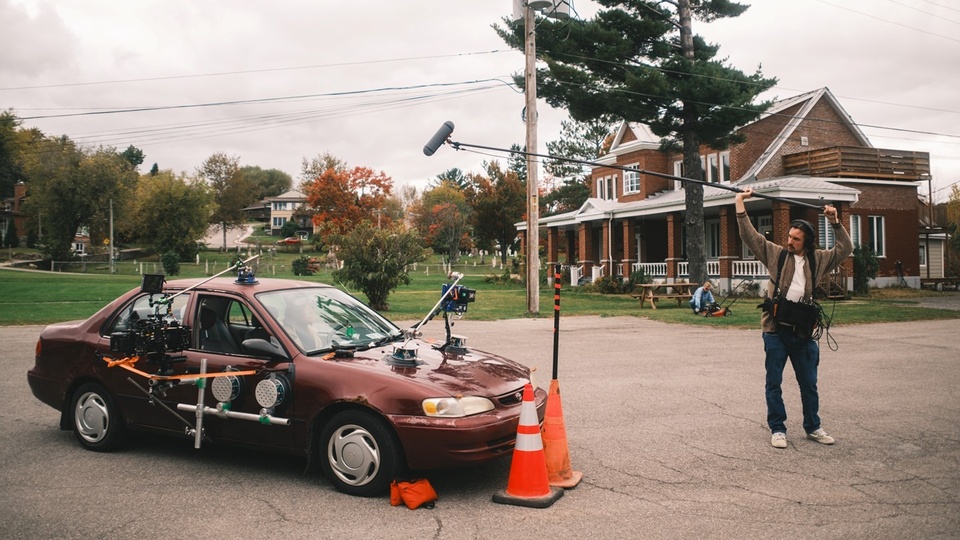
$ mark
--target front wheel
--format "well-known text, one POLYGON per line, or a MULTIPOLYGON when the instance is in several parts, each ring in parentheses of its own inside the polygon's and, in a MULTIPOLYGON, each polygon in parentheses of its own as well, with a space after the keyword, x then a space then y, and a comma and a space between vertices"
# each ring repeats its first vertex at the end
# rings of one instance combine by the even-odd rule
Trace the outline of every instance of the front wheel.
POLYGON ((352 495, 369 497, 386 494, 390 483, 396 476, 402 460, 399 445, 385 422, 374 414, 360 410, 348 410, 337 414, 325 425, 321 437, 321 461, 325 474, 339 491, 352 495))
POLYGON ((87 449, 95 451, 109 451, 114 449, 122 442, 123 430, 123 424, 117 408, 108 392, 101 385, 94 383, 86 383, 79 387, 72 397, 70 415, 74 433, 79 442, 87 449))

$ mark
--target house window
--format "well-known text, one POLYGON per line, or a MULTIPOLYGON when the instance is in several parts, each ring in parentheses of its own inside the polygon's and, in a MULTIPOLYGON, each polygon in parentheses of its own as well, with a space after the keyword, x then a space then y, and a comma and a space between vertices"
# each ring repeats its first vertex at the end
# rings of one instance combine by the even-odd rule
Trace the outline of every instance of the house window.
POLYGON ((73 243, 73 251, 77 254, 82 256, 85 252, 85 244, 81 242, 77 242, 73 243))
POLYGON ((720 155, 720 175, 719 182, 730 182, 730 156, 729 152, 722 152, 720 155))
MULTIPOLYGON (((683 160, 678 160, 673 162, 673 176, 684 177, 683 160)), ((678 180, 674 180, 674 190, 679 190, 683 188, 683 182, 678 180)))
POLYGON ((718 154, 711 154, 707 156, 706 181, 710 183, 718 183, 721 181, 718 168, 718 154))
POLYGON ((705 223, 706 241, 706 255, 708 259, 718 259, 721 254, 720 227, 719 220, 710 220, 705 223))
POLYGON ((885 241, 884 216, 868 216, 868 237, 867 244, 872 247, 877 257, 885 257, 885 241))
POLYGON ((289 204, 291 203, 285 202, 274 202, 272 203, 273 207, 273 211, 285 211, 289 210, 289 204))
POLYGON ((919 247, 919 265, 922 267, 926 267, 927 263, 926 258, 926 246, 922 244, 919 247))
POLYGON ((821 215, 819 218, 819 228, 818 243, 821 248, 826 249, 831 249, 835 244, 835 237, 833 228, 829 221, 825 215, 821 215))
POLYGON ((860 245, 860 215, 850 215, 850 227, 849 232, 851 240, 853 246, 856 247, 860 245))
POLYGON ((285 223, 286 223, 287 219, 288 218, 282 217, 273 217, 272 220, 272 224, 273 228, 282 228, 285 223))
POLYGON ((615 198, 616 175, 600 178, 599 177, 597 184, 597 198, 605 200, 611 200, 615 198))
MULTIPOLYGON (((623 177, 623 188, 624 194, 636 193, 640 191, 640 175, 638 171, 625 171, 623 177)), ((636 169, 640 169, 638 164, 628 165, 629 168, 636 169)))

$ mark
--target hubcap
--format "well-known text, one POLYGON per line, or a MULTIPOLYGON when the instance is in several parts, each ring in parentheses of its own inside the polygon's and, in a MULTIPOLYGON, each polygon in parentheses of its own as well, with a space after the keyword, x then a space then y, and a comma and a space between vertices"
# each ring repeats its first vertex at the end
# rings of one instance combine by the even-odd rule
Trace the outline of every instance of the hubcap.
POLYGON ((360 426, 354 425, 345 425, 337 429, 330 439, 327 450, 327 458, 334 473, 341 481, 352 486, 362 486, 369 482, 376 476, 380 466, 380 453, 375 439, 369 432, 360 426))
POLYGON ((103 398, 96 393, 90 392, 81 396, 77 402, 75 413, 75 423, 81 437, 92 444, 100 441, 106 436, 110 419, 108 409, 103 398))

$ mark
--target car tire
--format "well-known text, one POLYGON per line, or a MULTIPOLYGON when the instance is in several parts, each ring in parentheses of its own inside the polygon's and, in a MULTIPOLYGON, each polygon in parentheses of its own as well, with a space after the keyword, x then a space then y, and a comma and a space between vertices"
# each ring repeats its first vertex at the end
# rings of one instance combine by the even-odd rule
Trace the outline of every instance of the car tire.
POLYGON ((383 420, 374 414, 363 410, 348 410, 336 414, 323 428, 320 444, 321 462, 325 474, 339 491, 352 495, 368 497, 387 494, 390 482, 397 476, 402 460, 399 444, 390 429, 383 420))
POLYGON ((114 401, 104 387, 96 383, 87 383, 80 386, 74 394, 71 402, 70 417, 74 434, 82 446, 89 450, 104 452, 114 450, 123 442, 124 425, 114 401))

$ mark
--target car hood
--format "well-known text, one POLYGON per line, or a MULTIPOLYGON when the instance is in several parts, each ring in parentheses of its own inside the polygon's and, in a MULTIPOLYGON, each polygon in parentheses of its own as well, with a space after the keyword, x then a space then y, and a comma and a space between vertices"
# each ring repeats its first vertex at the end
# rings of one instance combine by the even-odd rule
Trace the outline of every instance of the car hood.
POLYGON ((490 397, 516 391, 530 380, 530 370, 522 364, 497 355, 471 349, 460 349, 455 352, 438 350, 428 343, 416 339, 406 346, 417 351, 416 359, 398 359, 394 354, 394 348, 397 344, 355 353, 351 356, 325 357, 324 361, 353 366, 407 379, 434 389, 441 389, 452 395, 484 395, 490 397))

